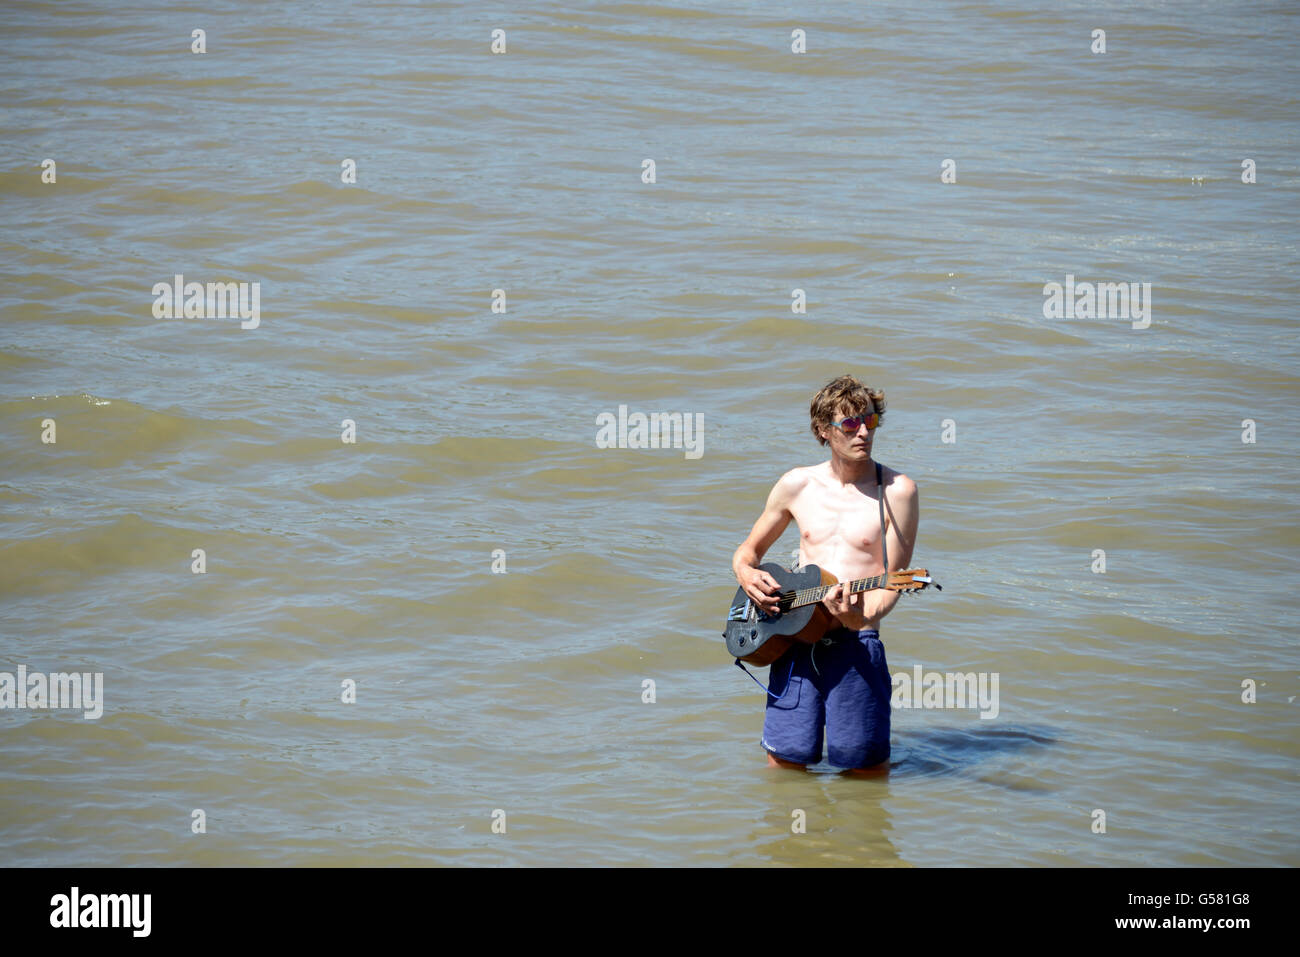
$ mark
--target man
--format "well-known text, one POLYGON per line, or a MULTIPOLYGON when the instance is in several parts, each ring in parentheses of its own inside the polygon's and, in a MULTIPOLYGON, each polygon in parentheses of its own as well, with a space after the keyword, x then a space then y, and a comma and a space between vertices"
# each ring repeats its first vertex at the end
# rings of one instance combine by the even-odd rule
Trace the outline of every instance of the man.
MULTIPOLYGON (((831 450, 830 461, 789 471, 776 483, 757 522, 733 556, 733 569, 743 590, 764 611, 775 614, 780 588, 772 577, 758 568, 763 556, 794 519, 800 532, 800 564, 814 564, 831 573, 840 583, 883 573, 881 521, 877 495, 877 467, 872 457, 873 436, 885 409, 885 394, 847 375, 832 380, 813 398, 810 409, 812 433, 831 450)), ((771 666, 763 740, 769 766, 803 768, 821 758, 824 724, 830 764, 858 773, 888 770, 891 680, 878 630, 880 622, 893 608, 902 593, 881 589, 846 596, 837 583, 822 602, 841 626, 814 646, 797 642, 771 666)), ((891 570, 906 568, 911 559, 919 522, 917 485, 903 474, 882 465, 887 551, 891 570)))

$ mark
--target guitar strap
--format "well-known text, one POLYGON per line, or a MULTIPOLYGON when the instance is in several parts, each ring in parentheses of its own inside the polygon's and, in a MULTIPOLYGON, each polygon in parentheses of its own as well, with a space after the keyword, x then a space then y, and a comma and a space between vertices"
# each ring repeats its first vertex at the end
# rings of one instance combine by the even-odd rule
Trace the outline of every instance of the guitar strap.
MULTIPOLYGON (((884 504, 882 469, 881 463, 876 462, 877 492, 880 520, 882 557, 887 585, 889 570, 884 504)), ((789 690, 789 675, 787 679, 786 690, 779 696, 775 695, 754 676, 744 665, 740 659, 736 658, 734 663, 743 671, 771 697, 781 700, 789 690)), ((792 658, 791 665, 791 675, 794 663, 792 658)), ((809 653, 815 653, 815 646, 811 646, 814 651, 809 653)))
POLYGON ((878 488, 878 499, 880 515, 882 558, 886 577, 886 584, 888 584, 889 565, 885 524, 884 500, 882 478, 882 465, 877 461, 876 466, 876 472, 878 488))
POLYGON ((779 696, 770 691, 768 687, 763 685, 745 666, 743 662, 738 658, 733 662, 760 687, 771 697, 778 701, 785 697, 790 689, 790 678, 792 675, 794 664, 793 657, 790 663, 790 670, 787 676, 787 682, 786 689, 779 696))

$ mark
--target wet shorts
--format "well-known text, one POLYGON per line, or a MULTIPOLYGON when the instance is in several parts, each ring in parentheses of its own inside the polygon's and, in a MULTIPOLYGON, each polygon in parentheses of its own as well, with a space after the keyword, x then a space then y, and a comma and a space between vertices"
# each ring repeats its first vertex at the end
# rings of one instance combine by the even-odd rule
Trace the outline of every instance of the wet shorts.
POLYGON ((776 757, 808 766, 822 760, 824 726, 830 764, 845 769, 869 767, 890 758, 890 705, 892 685, 883 645, 876 630, 852 631, 839 628, 827 636, 833 640, 812 645, 797 643, 771 665, 762 746, 776 757))

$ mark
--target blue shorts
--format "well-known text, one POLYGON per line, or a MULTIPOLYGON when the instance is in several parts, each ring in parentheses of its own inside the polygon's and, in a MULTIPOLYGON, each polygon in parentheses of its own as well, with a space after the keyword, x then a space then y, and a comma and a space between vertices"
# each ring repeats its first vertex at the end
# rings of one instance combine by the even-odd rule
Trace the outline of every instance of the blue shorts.
POLYGON ((807 765, 821 761, 825 727, 829 764, 846 769, 869 767, 888 760, 890 753, 890 705, 892 685, 883 645, 876 630, 853 631, 841 628, 828 634, 833 643, 796 644, 771 665, 762 747, 780 759, 807 765))

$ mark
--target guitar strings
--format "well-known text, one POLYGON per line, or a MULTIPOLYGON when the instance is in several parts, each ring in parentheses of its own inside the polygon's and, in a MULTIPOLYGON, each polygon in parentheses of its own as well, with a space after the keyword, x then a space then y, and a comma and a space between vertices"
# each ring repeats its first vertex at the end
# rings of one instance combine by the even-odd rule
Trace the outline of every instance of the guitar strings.
MULTIPOLYGON (((821 600, 832 586, 822 585, 807 589, 781 593, 778 599, 778 603, 785 603, 788 599, 790 608, 798 607, 821 600)), ((851 593, 867 590, 885 582, 886 575, 882 574, 869 579, 864 579, 849 583, 851 593)))

